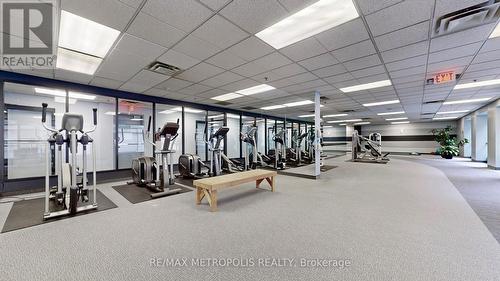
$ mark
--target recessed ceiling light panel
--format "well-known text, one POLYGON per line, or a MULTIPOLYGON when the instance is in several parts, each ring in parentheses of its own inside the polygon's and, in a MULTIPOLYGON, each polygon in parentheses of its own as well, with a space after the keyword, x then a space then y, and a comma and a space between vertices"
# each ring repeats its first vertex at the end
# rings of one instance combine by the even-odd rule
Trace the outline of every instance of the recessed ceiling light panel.
POLYGON ((371 89, 388 86, 392 85, 391 80, 383 80, 381 81, 380 81, 369 83, 352 86, 348 87, 340 88, 341 91, 345 93, 353 92, 371 89))

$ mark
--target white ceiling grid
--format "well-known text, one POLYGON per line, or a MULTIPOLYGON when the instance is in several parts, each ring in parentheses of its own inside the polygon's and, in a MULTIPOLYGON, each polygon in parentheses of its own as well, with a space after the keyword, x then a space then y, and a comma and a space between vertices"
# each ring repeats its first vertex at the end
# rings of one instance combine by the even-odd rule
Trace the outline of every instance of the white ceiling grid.
MULTIPOLYGON (((318 89, 327 98, 323 112, 332 114, 349 110, 356 110, 348 115, 353 118, 370 118, 375 122, 384 120, 375 113, 391 110, 404 110, 412 121, 424 120, 422 114, 459 109, 474 109, 478 104, 445 106, 440 103, 421 104, 425 102, 453 98, 500 97, 498 88, 492 87, 452 91, 452 85, 426 86, 425 80, 440 71, 453 70, 463 74, 462 82, 500 78, 500 38, 487 39, 495 24, 488 24, 432 39, 430 29, 438 16, 482 2, 475 0, 423 0, 413 1, 391 0, 354 0, 360 17, 279 50, 275 49, 253 35, 317 0, 143 0, 61 0, 62 9, 122 31, 120 39, 106 57, 94 77, 62 70, 26 70, 17 72, 169 98, 186 100, 209 104, 217 104, 211 97, 264 83, 274 86, 276 90, 232 100, 226 107, 240 109, 244 106, 259 107, 312 98, 311 92, 318 89), (167 77, 144 69, 155 60, 179 67, 183 71, 173 77, 167 77), (394 86, 343 94, 339 88, 390 79, 394 86), (402 104, 365 108, 362 103, 399 99, 402 104)), ((294 108, 293 117, 311 112, 312 105, 294 108)), ((290 114, 289 108, 265 112, 276 115, 290 114)))

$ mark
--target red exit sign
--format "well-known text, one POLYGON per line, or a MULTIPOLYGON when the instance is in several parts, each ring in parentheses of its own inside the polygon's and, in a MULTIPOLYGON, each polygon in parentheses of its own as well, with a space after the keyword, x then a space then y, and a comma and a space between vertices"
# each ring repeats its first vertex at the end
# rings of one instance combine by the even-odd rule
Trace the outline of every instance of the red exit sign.
POLYGON ((434 84, 440 84, 455 81, 456 79, 456 75, 454 71, 448 71, 450 72, 446 72, 438 73, 438 74, 434 76, 434 84))

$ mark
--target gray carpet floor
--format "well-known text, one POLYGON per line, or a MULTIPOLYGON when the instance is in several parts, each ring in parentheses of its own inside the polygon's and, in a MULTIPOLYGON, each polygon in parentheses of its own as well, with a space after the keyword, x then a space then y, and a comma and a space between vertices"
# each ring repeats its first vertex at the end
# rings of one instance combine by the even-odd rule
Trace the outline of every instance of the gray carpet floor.
MULTIPOLYGON (((500 246, 482 222, 442 171, 424 164, 395 159, 386 165, 345 162, 345 157, 328 160, 325 164, 339 166, 323 174, 319 181, 278 175, 276 193, 255 189, 254 183, 219 192, 219 212, 209 213, 207 204, 195 206, 193 192, 154 200, 134 205, 119 195, 109 184, 100 186, 100 190, 116 204, 118 208, 2 234, 0 234, 0 256, 1 280, 301 280, 454 280, 500 280, 500 246), (270 258, 315 258, 348 259, 353 264, 346 269, 303 267, 170 267, 155 267, 150 265, 151 258, 270 258)), ((0 225, 8 208, 8 204, 0 204, 0 225)))
POLYGON ((436 156, 427 155, 416 157, 401 157, 400 159, 414 161, 435 167, 443 171, 448 178, 452 182, 469 204, 500 244, 500 171, 488 169, 485 163, 472 162, 470 159, 456 157, 451 160, 446 160, 436 156))

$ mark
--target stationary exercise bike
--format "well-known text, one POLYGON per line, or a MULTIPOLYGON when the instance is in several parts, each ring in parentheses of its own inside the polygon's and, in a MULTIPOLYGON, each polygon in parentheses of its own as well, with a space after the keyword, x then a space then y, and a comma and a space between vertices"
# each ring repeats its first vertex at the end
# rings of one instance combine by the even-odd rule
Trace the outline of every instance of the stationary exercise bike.
POLYGON ((60 129, 49 128, 46 124, 46 113, 48 104, 42 103, 42 124, 45 129, 51 133, 48 139, 48 146, 46 150, 45 200, 45 208, 43 218, 47 219, 67 215, 73 215, 79 212, 87 211, 97 209, 96 194, 96 177, 95 144, 93 139, 88 134, 95 131, 97 124, 97 108, 93 108, 93 126, 91 130, 87 131, 83 131, 84 121, 83 115, 69 112, 64 113, 60 129), (82 206, 78 206, 79 201, 85 203, 89 201, 89 191, 87 185, 87 145, 92 143, 92 152, 93 194, 92 203, 82 206), (50 187, 50 175, 51 159, 50 152, 54 148, 56 156, 57 187, 50 187), (78 144, 82 144, 82 157, 83 163, 81 173, 78 173, 77 160, 78 144), (63 161, 63 146, 69 147, 70 158, 71 162, 63 161), (50 200, 54 200, 57 205, 62 207, 62 210, 50 211, 50 200))
POLYGON ((148 188, 153 191, 150 197, 155 198, 165 196, 181 192, 181 188, 171 188, 175 183, 175 178, 173 170, 173 163, 172 156, 175 152, 173 148, 176 139, 178 135, 179 124, 175 122, 167 122, 154 136, 153 141, 149 138, 151 123, 151 115, 149 118, 147 132, 144 136, 145 143, 149 143, 156 149, 155 153, 155 157, 150 157, 146 156, 137 158, 132 161, 132 177, 133 181, 131 183, 148 188), (156 143, 163 140, 163 145, 158 144, 156 143), (161 166, 159 166, 158 162, 161 162, 161 166))

